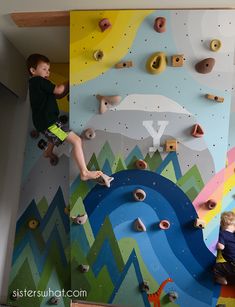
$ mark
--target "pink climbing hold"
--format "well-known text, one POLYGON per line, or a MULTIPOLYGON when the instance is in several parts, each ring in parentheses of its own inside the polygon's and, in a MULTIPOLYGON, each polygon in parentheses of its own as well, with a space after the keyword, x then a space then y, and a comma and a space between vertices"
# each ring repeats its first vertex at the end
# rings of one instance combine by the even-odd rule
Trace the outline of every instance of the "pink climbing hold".
POLYGON ((110 107, 115 106, 119 104, 121 100, 121 97, 116 95, 112 96, 106 96, 96 95, 96 97, 100 104, 99 111, 100 114, 102 114, 106 112, 110 107))
POLYGON ((111 28, 112 24, 111 26, 111 23, 108 18, 105 18, 99 21, 99 26, 102 32, 103 32, 108 29, 111 28))
POLYGON ((159 17, 155 19, 154 28, 156 32, 161 33, 165 32, 166 30, 166 18, 164 17, 159 17))
POLYGON ((195 124, 193 127, 191 134, 193 136, 198 138, 203 136, 204 134, 204 132, 202 128, 199 124, 195 124))
POLYGON ((167 220, 161 220, 159 224, 160 229, 165 230, 169 229, 170 227, 170 222, 167 220))

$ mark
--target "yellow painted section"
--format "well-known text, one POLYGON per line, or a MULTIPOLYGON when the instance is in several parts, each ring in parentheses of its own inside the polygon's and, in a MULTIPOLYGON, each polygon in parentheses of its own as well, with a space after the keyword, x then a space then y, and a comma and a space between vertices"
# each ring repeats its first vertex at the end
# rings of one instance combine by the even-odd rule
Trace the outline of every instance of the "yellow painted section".
POLYGON ((228 298, 220 297, 217 302, 217 304, 226 304, 226 307, 234 307, 235 305, 235 299, 233 298, 228 298))
MULTIPOLYGON (((64 63, 54 63, 50 65, 50 80, 57 85, 67 81, 69 80, 69 65, 68 63, 62 64, 64 63)), ((57 99, 57 102, 60 110, 65 112, 69 112, 69 102, 67 96, 61 99, 57 99)))
MULTIPOLYGON (((95 78, 111 68, 113 68, 115 64, 121 61, 124 56, 128 53, 132 45, 138 30, 141 24, 146 17, 154 11, 150 10, 125 10, 123 11, 75 11, 70 13, 70 84, 73 85, 82 83, 95 78), (104 18, 108 18, 113 26, 102 33, 99 27, 99 21, 104 18), (102 50, 104 53, 104 58, 100 61, 96 61, 93 56, 93 55, 96 50, 102 50)), ((128 60, 131 60, 131 54, 128 60)))

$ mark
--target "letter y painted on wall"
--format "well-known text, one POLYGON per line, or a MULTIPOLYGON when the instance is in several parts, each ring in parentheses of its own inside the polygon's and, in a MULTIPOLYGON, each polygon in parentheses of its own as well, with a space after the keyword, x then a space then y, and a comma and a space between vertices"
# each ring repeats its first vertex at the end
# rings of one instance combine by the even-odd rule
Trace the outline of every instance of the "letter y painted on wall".
POLYGON ((163 147, 160 144, 160 140, 164 132, 166 127, 169 123, 169 121, 159 121, 158 120, 157 125, 160 126, 158 130, 157 132, 153 127, 153 121, 143 121, 143 125, 147 130, 152 137, 153 139, 153 147, 151 147, 149 148, 149 152, 155 152, 157 149, 159 152, 163 151, 163 147))

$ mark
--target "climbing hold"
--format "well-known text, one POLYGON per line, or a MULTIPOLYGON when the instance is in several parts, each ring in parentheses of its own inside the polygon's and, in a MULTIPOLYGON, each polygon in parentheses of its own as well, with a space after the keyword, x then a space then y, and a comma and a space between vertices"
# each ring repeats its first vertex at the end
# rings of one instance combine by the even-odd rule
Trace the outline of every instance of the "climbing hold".
POLYGON ((88 217, 87 214, 82 214, 84 215, 79 215, 75 217, 71 217, 72 221, 76 224, 80 224, 81 225, 85 224, 85 221, 86 223, 88 217))
POLYGON ((108 18, 105 18, 99 21, 99 26, 102 32, 103 32, 108 29, 111 28, 111 23, 108 18))
POLYGON ((137 218, 134 223, 134 226, 135 230, 139 231, 140 232, 145 232, 146 230, 146 228, 144 224, 141 220, 140 218, 137 218))
POLYGON ((83 133, 84 137, 89 140, 94 139, 96 135, 95 130, 91 128, 86 129, 83 133))
POLYGON ((154 26, 154 30, 159 33, 162 33, 166 31, 166 18, 164 17, 157 17, 155 20, 154 26))
POLYGON ((41 150, 46 150, 48 145, 46 141, 44 139, 40 139, 37 145, 41 150))
POLYGON ((101 50, 96 50, 93 54, 94 59, 97 61, 101 61, 103 59, 104 55, 103 51, 101 50))
POLYGON ((147 163, 143 160, 140 159, 135 162, 136 168, 140 169, 141 170, 147 169, 148 166, 147 163))
POLYGON ((170 222, 167 220, 161 220, 159 224, 159 228, 163 230, 166 230, 170 228, 170 222))
POLYGON ((195 124, 193 127, 192 132, 191 130, 191 135, 198 138, 203 136, 204 134, 204 132, 202 128, 199 124, 195 124))
POLYGON ((58 305, 59 303, 59 298, 57 297, 51 297, 49 301, 49 304, 52 305, 58 305))
POLYGON ((136 189, 133 193, 134 197, 136 201, 144 201, 146 197, 146 193, 141 189, 136 189))
POLYGON ((82 265, 78 265, 80 266, 78 267, 81 272, 84 273, 88 272, 89 270, 89 265, 81 264, 82 265))
POLYGON ((55 155, 53 154, 50 158, 50 163, 52 166, 56 166, 58 164, 59 160, 59 158, 55 155))
POLYGON ((220 40, 218 39, 213 39, 212 41, 211 39, 210 46, 210 50, 215 52, 219 51, 220 47, 221 49, 222 44, 220 40))
POLYGON ((166 152, 173 152, 177 151, 177 141, 173 139, 171 140, 166 140, 165 147, 166 152))
POLYGON ((201 219, 197 218, 194 222, 194 227, 202 229, 204 229, 206 224, 205 225, 205 221, 201 219))
POLYGON ((173 67, 182 67, 184 64, 184 55, 173 55, 171 58, 171 62, 173 67))
POLYGON ((209 199, 205 204, 208 209, 210 210, 214 209, 217 205, 217 202, 215 200, 211 199, 209 199))
POLYGON ((206 74, 211 72, 215 64, 215 59, 213 58, 207 58, 199 62, 195 65, 195 68, 198 73, 206 74))
POLYGON ((148 292, 150 290, 149 285, 147 281, 143 281, 139 286, 140 291, 143 292, 148 292))
POLYGON ((32 130, 30 133, 31 138, 36 139, 39 137, 40 133, 36 130, 32 130))
POLYGON ((99 113, 102 114, 106 112, 110 107, 115 106, 119 104, 121 100, 121 96, 106 96, 96 95, 96 97, 98 100, 100 104, 99 113))
POLYGON ((28 223, 28 227, 33 230, 35 230, 39 225, 40 224, 38 220, 36 219, 31 219, 28 223))
POLYGON ((131 61, 124 61, 126 62, 122 62, 115 64, 115 68, 119 69, 122 68, 126 68, 133 67, 133 62, 131 61))
POLYGON ((110 187, 110 183, 115 179, 112 177, 107 176, 109 175, 103 174, 98 178, 96 180, 99 185, 104 185, 108 187, 108 188, 110 187))
POLYGON ((152 54, 148 59, 146 63, 146 68, 149 73, 154 74, 159 74, 163 72, 166 68, 167 64, 167 58, 165 53, 163 52, 159 52, 152 54))
POLYGON ((217 102, 221 102, 220 103, 224 102, 224 98, 223 97, 215 96, 210 94, 206 94, 205 97, 208 99, 213 100, 217 102))
POLYGON ((170 302, 174 302, 177 298, 178 300, 178 293, 175 291, 171 291, 167 294, 168 296, 168 298, 170 302))

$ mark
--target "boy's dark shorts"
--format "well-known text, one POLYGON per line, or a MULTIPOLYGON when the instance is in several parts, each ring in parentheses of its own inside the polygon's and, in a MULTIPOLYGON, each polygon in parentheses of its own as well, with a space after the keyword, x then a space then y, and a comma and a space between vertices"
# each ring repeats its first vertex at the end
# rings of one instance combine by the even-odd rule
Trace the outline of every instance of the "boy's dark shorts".
POLYGON ((45 137, 47 138, 49 142, 57 146, 58 146, 64 142, 64 141, 67 137, 69 133, 68 127, 60 121, 57 121, 56 123, 47 128, 44 132, 45 137))

